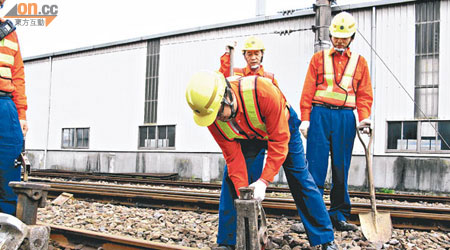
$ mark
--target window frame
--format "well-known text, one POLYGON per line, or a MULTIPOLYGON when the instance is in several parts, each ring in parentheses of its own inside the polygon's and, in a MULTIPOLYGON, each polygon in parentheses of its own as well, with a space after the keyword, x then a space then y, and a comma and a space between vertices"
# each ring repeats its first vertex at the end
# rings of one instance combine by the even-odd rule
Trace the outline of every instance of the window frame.
POLYGON ((157 39, 147 41, 146 67, 145 89, 144 112, 144 123, 157 123, 158 99, 159 78, 160 46, 160 41, 161 40, 157 39))
MULTIPOLYGON (((450 120, 445 119, 443 120, 435 119, 423 120, 414 119, 410 120, 387 120, 385 130, 385 153, 405 153, 428 154, 450 154, 450 149, 448 150, 437 149, 433 150, 421 150, 422 140, 422 123, 435 122, 437 131, 434 130, 435 136, 435 140, 437 141, 439 137, 438 133, 439 129, 439 125, 437 125, 440 122, 450 122, 450 120), (403 126, 404 122, 417 122, 417 141, 416 145, 417 145, 415 150, 390 149, 388 149, 389 136, 388 131, 389 133, 389 124, 394 122, 401 122, 401 134, 403 134, 403 126)), ((441 139, 441 143, 445 145, 444 141, 441 139)), ((447 140, 447 143, 450 144, 450 140, 447 140)))
MULTIPOLYGON (((138 127, 138 144, 137 146, 139 150, 175 150, 176 148, 176 124, 166 124, 162 125, 158 124, 153 124, 155 125, 142 125, 138 127), (152 146, 144 147, 146 146, 141 147, 141 128, 145 128, 143 127, 147 128, 146 133, 146 138, 148 138, 148 129, 149 127, 153 127, 155 128, 154 135, 155 139, 143 139, 146 140, 156 140, 156 147, 150 147, 152 146), (170 127, 173 127, 174 131, 173 142, 173 146, 168 146, 170 145, 169 130, 170 127), (169 140, 167 141, 167 145, 166 147, 162 147, 158 146, 159 140, 162 139, 169 140), (165 130, 166 135, 165 138, 159 138, 160 130, 163 126, 164 127, 166 131, 165 130)), ((144 144, 145 146, 145 141, 144 144)))
POLYGON ((441 5, 439 0, 432 0, 434 1, 416 2, 415 5, 415 52, 414 93, 414 99, 417 104, 414 108, 414 115, 415 119, 437 119, 439 116, 439 89, 440 81, 439 77, 440 59, 440 35, 442 30, 440 26, 441 14, 441 5))
POLYGON ((61 129, 61 149, 89 149, 90 139, 90 127, 65 127, 61 129), (88 132, 87 135, 87 146, 78 146, 78 141, 77 134, 78 130, 85 130, 86 128, 88 132), (68 135, 71 136, 72 136, 73 142, 73 146, 67 146, 69 147, 64 146, 64 132, 65 130, 69 130, 69 134, 71 130, 73 131, 73 135, 68 135))

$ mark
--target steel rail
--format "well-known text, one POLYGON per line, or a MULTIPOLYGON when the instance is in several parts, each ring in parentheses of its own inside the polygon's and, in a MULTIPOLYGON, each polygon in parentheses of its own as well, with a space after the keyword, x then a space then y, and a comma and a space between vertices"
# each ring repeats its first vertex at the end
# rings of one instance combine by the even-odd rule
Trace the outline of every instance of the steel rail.
MULTIPOLYGON (((49 197, 55 197, 64 192, 72 193, 77 198, 122 204, 132 206, 155 208, 170 208, 180 210, 189 210, 210 212, 217 213, 219 201, 219 194, 206 192, 197 192, 177 190, 169 190, 139 187, 128 187, 105 184, 77 183, 72 182, 66 183, 50 183, 49 197)), ((377 204, 379 211, 390 211, 394 227, 399 228, 407 228, 450 231, 450 208, 440 207, 411 206, 392 204, 377 204)), ((292 198, 274 198, 269 196, 264 200, 263 205, 268 215, 279 216, 297 217, 297 209, 292 198)), ((370 204, 366 203, 353 203, 351 221, 358 223, 357 214, 370 211, 370 204)), ((325 205, 330 206, 327 200, 325 205)))
MULTIPOLYGON (((158 175, 149 174, 145 175, 141 174, 136 174, 134 177, 133 174, 122 174, 127 177, 118 176, 121 174, 98 173, 89 173, 57 170, 59 171, 56 172, 47 171, 33 171, 31 175, 34 176, 49 177, 66 178, 74 180, 78 180, 82 179, 86 180, 107 181, 111 182, 137 184, 160 185, 179 187, 212 189, 220 189, 220 184, 212 183, 193 182, 183 181, 178 181, 166 179, 159 179, 158 175)), ((393 200, 413 202, 418 202, 439 203, 450 204, 450 197, 448 196, 415 195, 407 194, 398 194, 376 193, 377 200, 393 200)), ((289 188, 277 187, 268 187, 267 192, 289 193, 290 192, 289 188)), ((369 198, 369 192, 351 191, 349 193, 351 197, 369 198)), ((163 174, 159 174, 162 178, 166 178, 163 174)), ((325 190, 325 194, 329 194, 329 190, 325 190)), ((33 180, 39 180, 36 178, 29 178, 33 180)))
POLYGON ((88 249, 85 247, 91 247, 92 249, 117 250, 138 250, 147 249, 166 250, 164 249, 173 250, 192 250, 196 248, 185 247, 180 245, 165 244, 157 242, 142 240, 130 237, 107 234, 88 230, 79 229, 44 223, 37 223, 40 225, 50 226, 51 230, 50 239, 56 242, 61 246, 67 249, 88 249), (83 245, 83 248, 80 248, 79 244, 83 245))

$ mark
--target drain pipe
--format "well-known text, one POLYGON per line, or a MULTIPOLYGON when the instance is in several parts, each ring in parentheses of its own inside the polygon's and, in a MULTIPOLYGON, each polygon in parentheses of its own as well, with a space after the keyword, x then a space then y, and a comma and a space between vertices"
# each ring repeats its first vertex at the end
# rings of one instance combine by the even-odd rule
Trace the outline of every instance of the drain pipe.
MULTIPOLYGON (((370 43, 371 43, 370 65, 370 72, 371 80, 373 91, 373 97, 374 103, 376 100, 376 94, 377 90, 376 85, 376 66, 375 62, 376 58, 375 52, 376 44, 376 7, 372 7, 371 20, 371 39, 370 43)), ((376 119, 375 121, 376 115, 376 105, 372 105, 372 110, 371 114, 372 116, 373 126, 375 129, 376 119)), ((371 150, 372 157, 374 157, 376 137, 377 133, 375 133, 375 135, 373 139, 373 146, 371 150)))
POLYGON ((49 131, 50 126, 51 108, 51 104, 52 92, 51 94, 52 86, 52 73, 53 59, 50 55, 49 60, 50 65, 49 84, 48 111, 47 130, 46 138, 46 142, 44 152, 44 160, 43 169, 47 169, 47 156, 48 152, 49 136, 50 132, 49 131))

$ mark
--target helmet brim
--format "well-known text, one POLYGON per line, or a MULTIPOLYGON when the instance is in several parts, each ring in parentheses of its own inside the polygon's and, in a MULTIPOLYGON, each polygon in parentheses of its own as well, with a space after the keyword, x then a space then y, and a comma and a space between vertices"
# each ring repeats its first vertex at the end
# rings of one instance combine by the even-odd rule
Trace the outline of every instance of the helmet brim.
POLYGON ((334 32, 330 32, 330 34, 332 37, 339 38, 349 38, 353 36, 354 33, 355 35, 354 31, 353 33, 344 33, 334 32))
POLYGON ((218 111, 218 108, 216 108, 215 111, 208 115, 204 116, 198 116, 195 112, 193 117, 195 122, 198 126, 200 126, 205 127, 211 125, 216 119, 218 111))
MULTIPOLYGON (((212 112, 206 115, 200 115, 194 111, 193 113, 193 117, 196 124, 203 127, 211 125, 215 121, 221 105, 221 101, 218 102, 214 103, 208 108, 213 111, 212 112)), ((218 92, 220 93, 224 93, 225 91, 225 86, 227 85, 222 85, 224 86, 219 87, 218 92)), ((219 96, 220 100, 222 100, 223 96, 221 95, 219 96)))

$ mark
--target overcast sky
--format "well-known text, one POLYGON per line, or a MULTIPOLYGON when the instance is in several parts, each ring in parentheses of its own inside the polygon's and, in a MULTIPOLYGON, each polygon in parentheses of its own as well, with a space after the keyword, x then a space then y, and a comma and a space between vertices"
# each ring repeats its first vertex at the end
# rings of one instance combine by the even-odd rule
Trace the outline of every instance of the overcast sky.
MULTIPOLYGON (((106 43, 185 29, 245 19, 254 17, 256 13, 256 0, 132 0, 122 1, 100 0, 25 0, 21 1, 13 0, 7 0, 3 8, 0 12, 0 16, 5 16, 16 4, 27 3, 37 3, 40 9, 43 5, 56 5, 58 12, 56 18, 47 26, 17 26, 17 30, 23 57, 27 57, 65 50, 106 43)), ((266 15, 273 15, 281 10, 311 7, 315 0, 266 0, 266 15)), ((357 0, 342 0, 337 3, 362 2, 357 0)))

